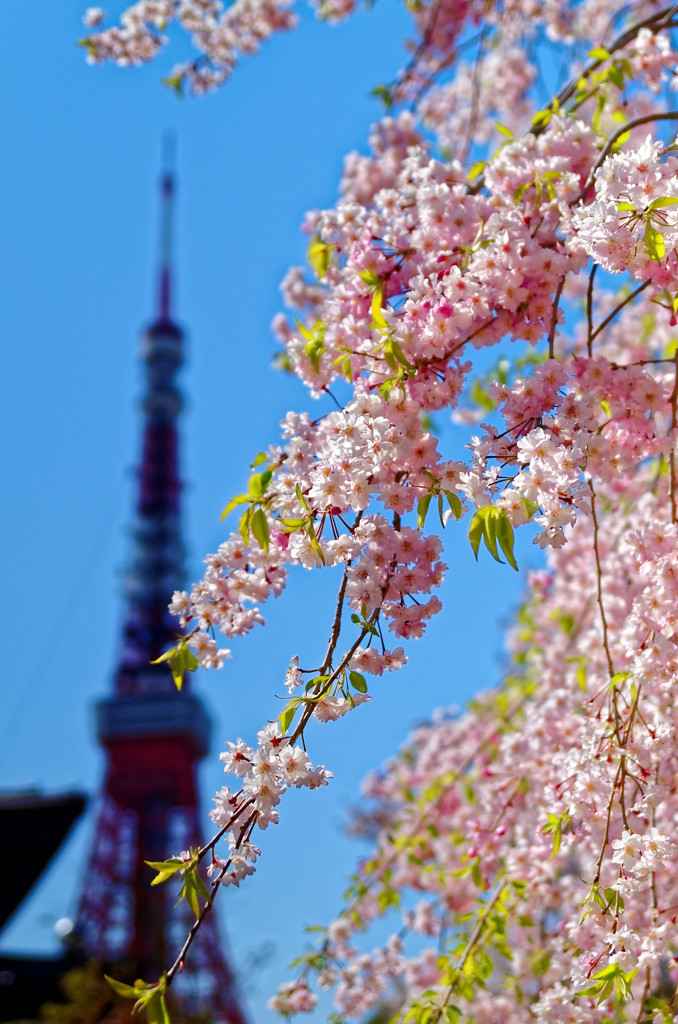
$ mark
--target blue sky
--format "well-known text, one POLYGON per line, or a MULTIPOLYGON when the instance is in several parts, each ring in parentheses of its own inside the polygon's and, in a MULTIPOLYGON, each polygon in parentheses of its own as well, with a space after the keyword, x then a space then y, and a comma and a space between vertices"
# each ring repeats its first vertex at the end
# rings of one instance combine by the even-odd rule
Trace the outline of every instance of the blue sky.
MULTIPOLYGON (((0 6, 3 94, 0 122, 5 154, 0 166, 0 320, 3 342, 4 518, 2 540, 8 602, 0 699, 0 788, 82 789, 96 793, 104 763, 93 736, 92 706, 110 687, 121 615, 121 581, 139 437, 138 333, 152 312, 158 207, 156 193, 162 133, 171 127, 177 136, 179 181, 177 238, 178 316, 189 333, 189 357, 182 384, 188 397, 182 442, 190 577, 200 575, 202 557, 224 538, 218 515, 228 498, 242 489, 252 455, 278 437, 277 424, 287 410, 309 408, 311 401, 299 383, 269 369, 275 346, 268 324, 281 307, 278 285, 289 265, 304 262, 305 240, 298 230, 305 210, 334 202, 344 153, 361 148, 380 109, 369 90, 401 67, 409 20, 399 4, 386 0, 336 30, 317 24, 306 10, 300 31, 274 39, 215 96, 181 101, 159 84, 178 56, 177 52, 146 69, 88 68, 78 47, 84 1, 3 0, 0 6)), ((348 807, 358 800, 358 780, 396 750, 413 724, 497 681, 502 655, 501 626, 517 603, 522 578, 484 557, 475 565, 463 526, 448 529, 446 612, 434 621, 425 640, 408 645, 409 668, 372 685, 373 701, 336 725, 317 726, 311 737, 310 755, 336 772, 334 785, 322 793, 291 793, 281 806, 282 825, 263 834, 261 868, 239 891, 222 894, 221 916, 253 1021, 267 1021, 266 999, 303 943, 303 927, 332 917, 359 847, 341 835, 348 807), (265 965, 251 971, 252 957, 266 946, 273 952, 265 965)), ((203 804, 224 779, 216 754, 228 738, 248 739, 280 709, 274 697, 292 653, 308 664, 326 642, 336 581, 329 573, 315 581, 300 569, 286 594, 267 609, 268 626, 238 644, 224 670, 196 681, 214 720, 214 753, 202 768, 203 804)), ((3 949, 54 950, 54 922, 73 911, 92 828, 88 817, 3 940, 3 949)), ((441 420, 445 450, 458 455, 464 435, 441 420)), ((538 553, 528 544, 518 548, 520 566, 538 565, 538 553)))

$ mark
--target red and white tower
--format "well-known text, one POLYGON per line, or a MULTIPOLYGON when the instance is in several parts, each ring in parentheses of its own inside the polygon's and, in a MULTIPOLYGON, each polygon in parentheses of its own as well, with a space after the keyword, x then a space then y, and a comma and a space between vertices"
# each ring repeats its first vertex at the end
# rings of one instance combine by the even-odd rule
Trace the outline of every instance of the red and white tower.
MULTIPOLYGON (((162 215, 157 317, 143 336, 142 358, 146 370, 143 403, 143 439, 132 533, 133 547, 126 579, 123 635, 112 695, 97 705, 97 735, 107 753, 107 769, 96 830, 77 920, 78 935, 87 954, 106 963, 131 961, 141 976, 151 982, 174 961, 191 922, 174 910, 176 895, 171 883, 150 887, 154 873, 145 861, 161 861, 201 842, 195 767, 208 749, 209 722, 202 704, 186 682, 178 693, 166 665, 149 664, 175 643, 176 623, 166 609, 173 590, 183 585, 183 550, 181 523, 181 485, 178 462, 178 420, 183 402, 175 380, 183 362, 183 332, 173 320, 171 263, 174 178, 167 169, 161 179, 162 215)), ((195 1016, 212 1024, 245 1024, 232 977, 210 912, 198 932, 184 969, 171 987, 179 1020, 195 1016)))

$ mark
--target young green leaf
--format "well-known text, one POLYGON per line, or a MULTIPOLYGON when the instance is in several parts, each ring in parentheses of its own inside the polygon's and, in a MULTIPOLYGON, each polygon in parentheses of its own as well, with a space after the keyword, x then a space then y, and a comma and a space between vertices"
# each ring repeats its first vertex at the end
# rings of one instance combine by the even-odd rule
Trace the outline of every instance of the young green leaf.
POLYGON ((367 685, 365 679, 360 673, 353 671, 349 672, 349 679, 352 686, 358 691, 362 693, 367 693, 367 685))
POLYGON ((250 495, 246 494, 240 494, 230 500, 221 513, 221 519, 222 523, 224 520, 232 510, 238 506, 247 502, 250 500, 250 495))
POLYGON ((129 985, 121 982, 105 974, 104 975, 105 979, 117 994, 124 998, 133 999, 138 999, 140 990, 135 987, 129 985))
POLYGON ((166 861, 158 862, 145 861, 145 863, 152 868, 158 873, 155 878, 151 881, 151 885, 161 884, 185 867, 185 862, 179 858, 172 858, 166 861))
POLYGON ((282 735, 286 735, 291 725, 299 706, 297 702, 293 702, 285 708, 279 717, 280 728, 282 735))
POLYGON ((383 295, 383 291, 382 287, 377 287, 374 292, 371 304, 371 313, 374 325, 382 332, 389 330, 389 325, 385 319, 382 311, 383 295))
POLYGON ((310 342, 314 340, 314 332, 306 327, 300 322, 298 318, 294 318, 298 329, 303 338, 310 342))
POLYGON ((251 524, 251 529, 254 536, 262 549, 267 552, 269 549, 269 542, 270 538, 267 518, 262 508, 258 508, 252 513, 251 524))
POLYGON ((429 493, 422 496, 418 503, 417 510, 418 514, 417 527, 419 529, 423 528, 430 503, 433 495, 429 493))
POLYGON ((471 522, 469 530, 469 539, 475 556, 477 561, 480 543, 483 537, 484 531, 484 526, 482 518, 479 515, 480 509, 474 515, 471 522))
POLYGON ((510 565, 518 572, 518 567, 513 554, 514 540, 514 533, 512 525, 505 510, 501 510, 499 516, 496 517, 496 536, 502 551, 510 565))
POLYGON ((448 490, 443 490, 450 508, 457 521, 462 517, 462 510, 461 501, 455 493, 448 490))
POLYGON ((308 249, 308 261, 320 281, 326 274, 329 267, 331 252, 336 246, 329 246, 316 237, 311 242, 308 249))
POLYGON ((501 561, 498 554, 496 533, 497 527, 497 521, 496 510, 491 506, 486 506, 478 511, 481 513, 483 524, 483 536, 486 546, 496 561, 501 561))
POLYGON ((249 544, 249 539, 253 509, 250 506, 242 515, 239 521, 238 529, 245 545, 249 544))
POLYGON ((154 660, 149 663, 152 664, 159 664, 165 661, 169 661, 178 653, 180 645, 177 645, 154 660))
POLYGON ((305 524, 305 531, 310 541, 312 548, 322 564, 325 564, 325 557, 319 542, 315 533, 313 522, 309 519, 305 524))
POLYGON ((166 1004, 164 992, 159 991, 154 991, 148 998, 143 1000, 142 1009, 143 1007, 147 1020, 147 1024, 171 1024, 166 1004))

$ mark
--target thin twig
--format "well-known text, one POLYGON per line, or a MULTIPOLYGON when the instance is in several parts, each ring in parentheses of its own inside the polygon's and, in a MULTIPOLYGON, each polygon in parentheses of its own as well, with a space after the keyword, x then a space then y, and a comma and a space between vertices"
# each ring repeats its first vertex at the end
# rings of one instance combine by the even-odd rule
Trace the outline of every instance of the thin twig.
POLYGON ((592 358, 592 340, 593 325, 592 321, 593 309, 593 286, 598 264, 594 263, 589 279, 587 291, 586 311, 588 332, 587 337, 587 349, 589 358, 592 358))
POLYGON ((593 341, 624 307, 646 288, 650 285, 651 281, 648 279, 622 300, 589 336, 589 346, 593 341))
POLYGON ((596 509, 596 495, 592 478, 589 483, 592 498, 591 506, 593 525, 593 543, 597 574, 597 598, 602 626, 603 638, 603 646, 605 651, 610 679, 614 676, 615 672, 609 646, 608 625, 604 608, 602 584, 602 569, 599 548, 599 527, 596 509))
POLYGON ((550 360, 554 358, 554 346, 558 315, 559 302, 566 278, 562 277, 557 288, 553 305, 551 323, 548 341, 549 355, 550 360))
MULTIPOLYGON (((213 882, 207 899, 204 905, 189 931, 182 947, 176 959, 166 974, 166 984, 170 985, 175 975, 180 969, 187 953, 206 915, 211 909, 221 882, 231 863, 231 857, 221 869, 213 882)), ((255 810, 245 824, 235 845, 235 850, 239 847, 247 832, 248 827, 253 826, 258 815, 255 810)))
POLYGON ((573 205, 584 199, 588 191, 593 184, 596 172, 602 165, 619 138, 636 127, 657 121, 672 120, 678 120, 678 111, 670 111, 650 114, 634 119, 628 122, 608 139, 599 156, 592 168, 582 190, 573 205))
POLYGON ((674 385, 670 399, 671 411, 671 427, 672 441, 669 459, 670 483, 671 520, 675 525, 678 520, 676 501, 676 457, 675 450, 676 446, 675 433, 677 418, 678 394, 678 348, 675 355, 675 370, 674 385))

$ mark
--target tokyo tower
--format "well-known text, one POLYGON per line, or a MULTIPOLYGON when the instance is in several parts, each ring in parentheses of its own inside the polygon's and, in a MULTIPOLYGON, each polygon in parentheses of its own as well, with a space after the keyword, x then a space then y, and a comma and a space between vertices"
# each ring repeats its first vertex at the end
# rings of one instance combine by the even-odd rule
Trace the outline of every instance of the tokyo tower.
MULTIPOLYGON (((183 403, 176 379, 183 361, 184 334, 172 317, 172 236, 175 183, 172 172, 166 168, 161 179, 161 237, 156 318, 143 335, 142 358, 145 372, 141 455, 136 476, 136 497, 132 528, 132 551, 126 575, 122 638, 112 694, 97 705, 97 735, 106 752, 107 766, 97 823, 77 919, 77 934, 87 955, 105 963, 130 962, 144 979, 152 983, 174 961, 192 920, 173 908, 177 893, 167 884, 150 887, 155 872, 145 862, 161 861, 201 843, 195 768, 208 749, 209 722, 203 706, 186 681, 178 693, 166 664, 149 664, 175 643, 176 623, 166 609, 173 590, 182 587, 184 551, 181 526, 181 484, 178 461, 178 421, 183 403)), ((213 1024, 245 1024, 232 973, 219 942, 212 911, 198 931, 184 967, 171 988, 176 1021, 194 1019, 213 1024)))

